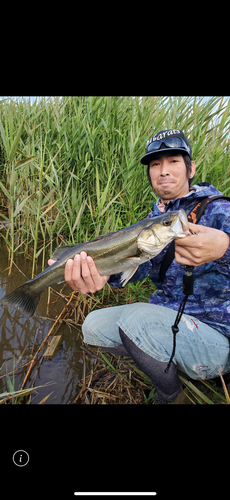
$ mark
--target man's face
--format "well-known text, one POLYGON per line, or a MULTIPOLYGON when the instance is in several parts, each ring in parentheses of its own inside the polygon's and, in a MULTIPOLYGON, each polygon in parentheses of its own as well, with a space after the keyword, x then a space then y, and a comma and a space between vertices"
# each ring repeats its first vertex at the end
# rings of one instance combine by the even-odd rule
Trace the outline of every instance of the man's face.
MULTIPOLYGON (((150 161, 149 170, 149 174, 151 179, 152 187, 164 203, 172 200, 175 198, 180 198, 189 193, 189 180, 187 176, 187 170, 182 154, 173 154, 169 152, 155 155, 154 159, 150 161)), ((195 173, 195 163, 192 162, 191 178, 195 173)))

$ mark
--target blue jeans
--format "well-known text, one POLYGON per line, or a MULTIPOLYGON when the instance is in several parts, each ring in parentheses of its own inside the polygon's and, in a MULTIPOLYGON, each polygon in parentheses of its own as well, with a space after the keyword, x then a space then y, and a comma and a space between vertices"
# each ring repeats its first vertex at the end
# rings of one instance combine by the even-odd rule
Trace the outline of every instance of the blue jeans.
MULTIPOLYGON (((159 361, 168 362, 172 351, 173 343, 173 336, 171 328, 174 322, 177 312, 171 309, 149 303, 134 303, 115 307, 111 307, 93 311, 86 318, 82 328, 84 340, 88 344, 107 347, 122 345, 118 327, 120 327, 134 344, 145 353, 159 361)), ((179 370, 194 379, 207 379, 219 376, 218 367, 222 374, 230 371, 230 362, 229 339, 218 331, 201 322, 192 316, 183 314, 179 326, 179 331, 176 336, 176 350, 173 361, 179 370)))

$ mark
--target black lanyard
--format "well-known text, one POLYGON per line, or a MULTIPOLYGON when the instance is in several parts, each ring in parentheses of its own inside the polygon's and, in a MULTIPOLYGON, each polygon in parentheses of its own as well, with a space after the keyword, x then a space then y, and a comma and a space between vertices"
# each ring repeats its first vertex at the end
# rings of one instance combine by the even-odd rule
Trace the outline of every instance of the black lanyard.
POLYGON ((176 346, 176 334, 178 333, 179 329, 178 325, 181 319, 188 297, 188 296, 193 294, 193 285, 194 283, 193 266, 183 266, 184 270, 183 281, 183 292, 185 296, 182 300, 174 323, 171 328, 172 328, 173 336, 173 348, 171 356, 168 364, 165 370, 165 373, 168 373, 172 360, 175 354, 176 346))

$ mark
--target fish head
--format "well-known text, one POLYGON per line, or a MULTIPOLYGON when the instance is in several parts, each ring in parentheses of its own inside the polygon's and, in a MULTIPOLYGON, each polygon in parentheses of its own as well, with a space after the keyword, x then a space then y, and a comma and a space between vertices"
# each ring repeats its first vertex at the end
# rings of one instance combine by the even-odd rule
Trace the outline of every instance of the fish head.
POLYGON ((160 216, 152 219, 152 224, 145 229, 142 230, 138 236, 137 241, 138 248, 153 257, 157 255, 173 240, 179 238, 183 238, 191 234, 188 226, 188 222, 187 217, 183 209, 178 211, 167 212, 167 213, 160 216))

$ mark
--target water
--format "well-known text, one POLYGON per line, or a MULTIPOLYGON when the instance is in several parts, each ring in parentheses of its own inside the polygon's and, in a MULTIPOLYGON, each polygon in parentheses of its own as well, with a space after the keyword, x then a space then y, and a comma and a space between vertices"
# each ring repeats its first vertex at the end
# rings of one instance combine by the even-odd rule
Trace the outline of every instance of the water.
MULTIPOLYGON (((19 389, 25 377, 28 366, 23 369, 16 370, 20 366, 29 361, 35 353, 53 325, 56 318, 63 308, 66 302, 62 298, 58 298, 55 292, 51 293, 51 305, 49 309, 49 317, 47 317, 47 305, 48 293, 44 290, 35 314, 32 318, 26 318, 18 311, 0 305, 0 393, 8 390, 6 379, 3 374, 15 369, 15 390, 19 389)), ((48 382, 55 382, 48 387, 33 390, 31 404, 38 404, 44 397, 53 392, 44 404, 71 404, 76 397, 78 381, 82 378, 83 368, 82 352, 80 348, 82 344, 81 335, 81 330, 63 323, 57 331, 57 335, 62 335, 62 341, 53 359, 39 357, 33 368, 26 387, 35 378, 34 386, 42 385, 48 382)), ((10 277, 8 273, 8 253, 4 240, 0 237, 0 252, 1 256, 0 275, 0 299, 8 293, 31 277, 32 262, 23 255, 16 256, 15 261, 19 269, 13 266, 10 277)), ((65 284, 63 293, 68 294, 71 289, 65 284)), ((55 285, 55 289, 60 290, 64 285, 55 285)), ((37 266, 36 275, 41 271, 41 267, 37 266)), ((42 355, 47 347, 47 343, 42 351, 42 355)), ((14 374, 9 374, 12 382, 14 374)))

